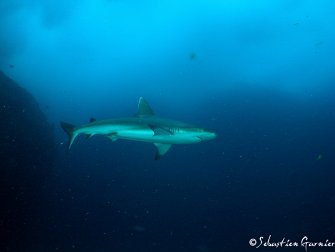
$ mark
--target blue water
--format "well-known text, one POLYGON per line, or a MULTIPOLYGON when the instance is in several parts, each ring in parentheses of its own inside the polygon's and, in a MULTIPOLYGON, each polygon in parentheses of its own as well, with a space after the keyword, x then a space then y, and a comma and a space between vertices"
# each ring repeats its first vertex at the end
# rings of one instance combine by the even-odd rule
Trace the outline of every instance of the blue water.
MULTIPOLYGON (((58 152, 55 168, 47 181, 43 195, 38 195, 40 204, 28 222, 23 241, 29 251, 118 251, 201 252, 262 250, 267 251, 304 251, 304 247, 294 248, 251 248, 249 243, 250 238, 269 237, 276 243, 284 238, 300 242, 305 235, 311 241, 335 241, 334 197, 335 137, 335 73, 334 68, 335 42, 335 2, 328 0, 313 1, 217 0, 180 1, 88 0, 83 1, 67 0, 51 1, 47 0, 23 1, 2 0, 0 4, 0 68, 34 95, 54 128, 58 152), (70 153, 66 153, 67 136, 58 125, 61 120, 80 125, 86 123, 91 117, 102 119, 135 115, 139 96, 145 96, 157 115, 191 123, 210 129, 218 134, 217 139, 199 144, 174 146, 159 162, 154 160, 155 147, 151 144, 119 140, 113 143, 101 137, 77 138, 70 153)), ((307 251, 328 251, 334 248, 311 248, 307 251)))

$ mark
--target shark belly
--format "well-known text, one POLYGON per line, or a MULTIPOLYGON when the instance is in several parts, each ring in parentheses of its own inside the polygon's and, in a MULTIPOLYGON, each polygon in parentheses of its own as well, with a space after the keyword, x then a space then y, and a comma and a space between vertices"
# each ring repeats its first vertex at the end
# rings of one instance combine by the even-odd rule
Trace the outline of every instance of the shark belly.
POLYGON ((161 135, 155 135, 153 131, 148 127, 147 129, 135 130, 122 130, 117 132, 117 137, 121 139, 146 142, 154 143, 171 144, 191 144, 201 142, 201 139, 198 138, 193 136, 185 136, 181 134, 161 135))
POLYGON ((121 139, 131 140, 135 141, 150 142, 154 142, 154 134, 150 128, 146 128, 148 129, 139 129, 121 130, 116 133, 117 137, 121 139))

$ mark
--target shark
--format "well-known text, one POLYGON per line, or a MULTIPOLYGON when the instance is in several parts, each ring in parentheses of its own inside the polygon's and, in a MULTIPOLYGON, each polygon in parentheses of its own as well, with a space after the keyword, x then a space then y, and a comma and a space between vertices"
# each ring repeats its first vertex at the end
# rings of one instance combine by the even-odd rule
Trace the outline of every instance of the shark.
POLYGON ((113 141, 120 139, 153 143, 156 148, 155 160, 159 159, 169 151, 172 145, 181 144, 192 144, 210 140, 216 138, 216 133, 180 121, 165 118, 157 117, 147 101, 142 97, 140 97, 138 103, 138 110, 136 116, 129 117, 99 120, 92 118, 90 119, 89 123, 79 126, 64 122, 60 122, 61 127, 69 137, 67 149, 69 151, 74 141, 78 135, 83 134, 90 138, 95 135, 102 135, 113 141))

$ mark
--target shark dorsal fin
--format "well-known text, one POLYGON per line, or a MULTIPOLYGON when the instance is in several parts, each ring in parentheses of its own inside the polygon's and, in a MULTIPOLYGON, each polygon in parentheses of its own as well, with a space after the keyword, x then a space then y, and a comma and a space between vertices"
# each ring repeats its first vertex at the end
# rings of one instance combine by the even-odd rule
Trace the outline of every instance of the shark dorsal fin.
POLYGON ((153 116, 154 114, 154 113, 149 104, 145 101, 143 97, 141 97, 139 98, 138 107, 138 111, 137 116, 153 116))

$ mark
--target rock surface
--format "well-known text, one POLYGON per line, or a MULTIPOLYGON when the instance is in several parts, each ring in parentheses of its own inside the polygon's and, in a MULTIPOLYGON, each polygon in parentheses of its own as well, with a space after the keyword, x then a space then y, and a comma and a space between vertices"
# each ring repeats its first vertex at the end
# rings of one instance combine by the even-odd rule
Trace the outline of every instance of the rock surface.
POLYGON ((52 128, 45 116, 39 108, 38 104, 31 94, 22 88, 0 71, 0 206, 0 231, 1 238, 0 251, 17 251, 22 249, 19 246, 22 233, 30 221, 35 208, 43 197, 44 181, 51 172, 55 161, 55 147, 52 128))

